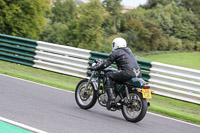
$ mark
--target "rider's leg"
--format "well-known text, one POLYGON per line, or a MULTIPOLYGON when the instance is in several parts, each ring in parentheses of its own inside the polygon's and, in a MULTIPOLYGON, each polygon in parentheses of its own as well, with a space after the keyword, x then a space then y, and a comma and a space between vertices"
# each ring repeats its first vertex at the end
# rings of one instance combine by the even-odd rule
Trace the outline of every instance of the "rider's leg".
POLYGON ((115 99, 114 88, 112 79, 108 76, 106 78, 105 89, 108 95, 108 100, 110 101, 114 101, 115 99))
POLYGON ((108 110, 110 110, 112 107, 113 104, 114 106, 115 100, 114 88, 112 79, 111 79, 107 76, 106 75, 105 82, 106 80, 105 86, 105 90, 108 95, 108 100, 107 105, 106 105, 108 110))
POLYGON ((112 71, 114 72, 109 72, 106 74, 106 78, 105 89, 108 95, 108 99, 109 101, 107 105, 107 108, 110 109, 112 105, 112 103, 116 102, 115 101, 115 97, 114 88, 113 81, 123 82, 128 80, 132 78, 133 76, 128 73, 124 71, 112 71))

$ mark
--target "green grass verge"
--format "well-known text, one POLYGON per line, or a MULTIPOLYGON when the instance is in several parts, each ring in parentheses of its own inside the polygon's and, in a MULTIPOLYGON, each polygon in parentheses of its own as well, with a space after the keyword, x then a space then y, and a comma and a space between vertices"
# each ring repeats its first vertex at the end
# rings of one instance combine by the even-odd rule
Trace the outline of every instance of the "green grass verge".
MULTIPOLYGON (((38 69, 21 65, 19 65, 3 61, 0 61, 0 73, 20 78, 40 83, 68 90, 70 90, 74 91, 76 86, 81 79, 68 76, 43 70, 38 69)), ((147 101, 151 102, 151 106, 147 109, 150 111, 162 114, 168 116, 200 125, 200 106, 195 104, 190 103, 177 100, 169 98, 163 97, 157 95, 153 95, 153 99, 147 101)))
POLYGON ((61 88, 63 89, 70 90, 74 91, 74 90, 76 86, 80 80, 79 78, 75 78, 73 77, 60 74, 43 70, 34 68, 32 67, 25 66, 16 64, 3 61, 0 61, 0 73, 16 77, 32 81, 48 85, 55 87, 61 88))
POLYGON ((154 112, 168 116, 178 119, 183 120, 188 122, 193 123, 200 125, 200 105, 195 104, 182 101, 166 97, 163 97, 158 95, 154 95, 153 94, 152 99, 148 100, 149 101, 151 105, 148 109, 149 110, 153 112, 154 112))

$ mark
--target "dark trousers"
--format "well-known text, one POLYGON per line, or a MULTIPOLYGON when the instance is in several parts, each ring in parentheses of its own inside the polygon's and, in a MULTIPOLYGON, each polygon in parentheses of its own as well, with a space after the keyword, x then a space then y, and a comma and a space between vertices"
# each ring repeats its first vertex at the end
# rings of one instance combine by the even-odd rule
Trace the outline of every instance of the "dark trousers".
MULTIPOLYGON (((114 88, 113 81, 122 82, 124 82, 130 80, 131 78, 135 78, 136 76, 134 72, 132 71, 118 70, 119 71, 114 71, 106 73, 106 79, 105 88, 114 88)), ((138 78, 142 77, 141 76, 141 71, 138 77, 137 75, 138 78)))

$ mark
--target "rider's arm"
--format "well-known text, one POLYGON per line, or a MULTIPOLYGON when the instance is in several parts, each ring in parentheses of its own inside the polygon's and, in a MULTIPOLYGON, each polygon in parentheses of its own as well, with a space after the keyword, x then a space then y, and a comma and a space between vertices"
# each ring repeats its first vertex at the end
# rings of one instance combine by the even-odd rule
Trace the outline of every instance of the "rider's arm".
POLYGON ((95 68, 97 70, 101 70, 109 66, 114 62, 117 57, 117 52, 116 54, 117 51, 116 50, 112 52, 109 56, 107 60, 100 65, 95 68))

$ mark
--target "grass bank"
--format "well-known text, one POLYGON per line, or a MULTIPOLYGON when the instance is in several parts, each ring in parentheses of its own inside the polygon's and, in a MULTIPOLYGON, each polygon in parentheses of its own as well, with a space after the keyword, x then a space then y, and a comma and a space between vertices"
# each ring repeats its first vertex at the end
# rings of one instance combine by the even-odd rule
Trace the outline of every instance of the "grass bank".
MULTIPOLYGON (((0 60, 0 73, 20 78, 40 83, 60 88, 74 91, 77 84, 81 79, 68 76, 43 70, 38 69, 30 67, 19 65, 3 61, 0 60)), ((195 104, 185 102, 169 98, 163 97, 157 95, 153 95, 153 99, 152 99, 148 101, 152 104, 151 105, 148 109, 148 110, 168 116, 176 118, 182 120, 200 125, 200 106, 195 104)))
POLYGON ((147 56, 143 56, 143 55, 147 55, 147 53, 143 53, 139 54, 139 53, 135 56, 139 59, 150 61, 158 62, 168 64, 180 66, 189 68, 196 69, 200 70, 200 53, 198 52, 188 53, 190 52, 178 52, 180 53, 172 52, 167 52, 159 53, 161 52, 157 52, 153 53, 147 56))
POLYGON ((0 60, 0 73, 16 77, 32 81, 48 85, 55 87, 56 87, 68 90, 74 91, 75 88, 77 83, 81 80, 80 79, 56 73, 43 70, 30 67, 16 64, 3 61, 0 60))

